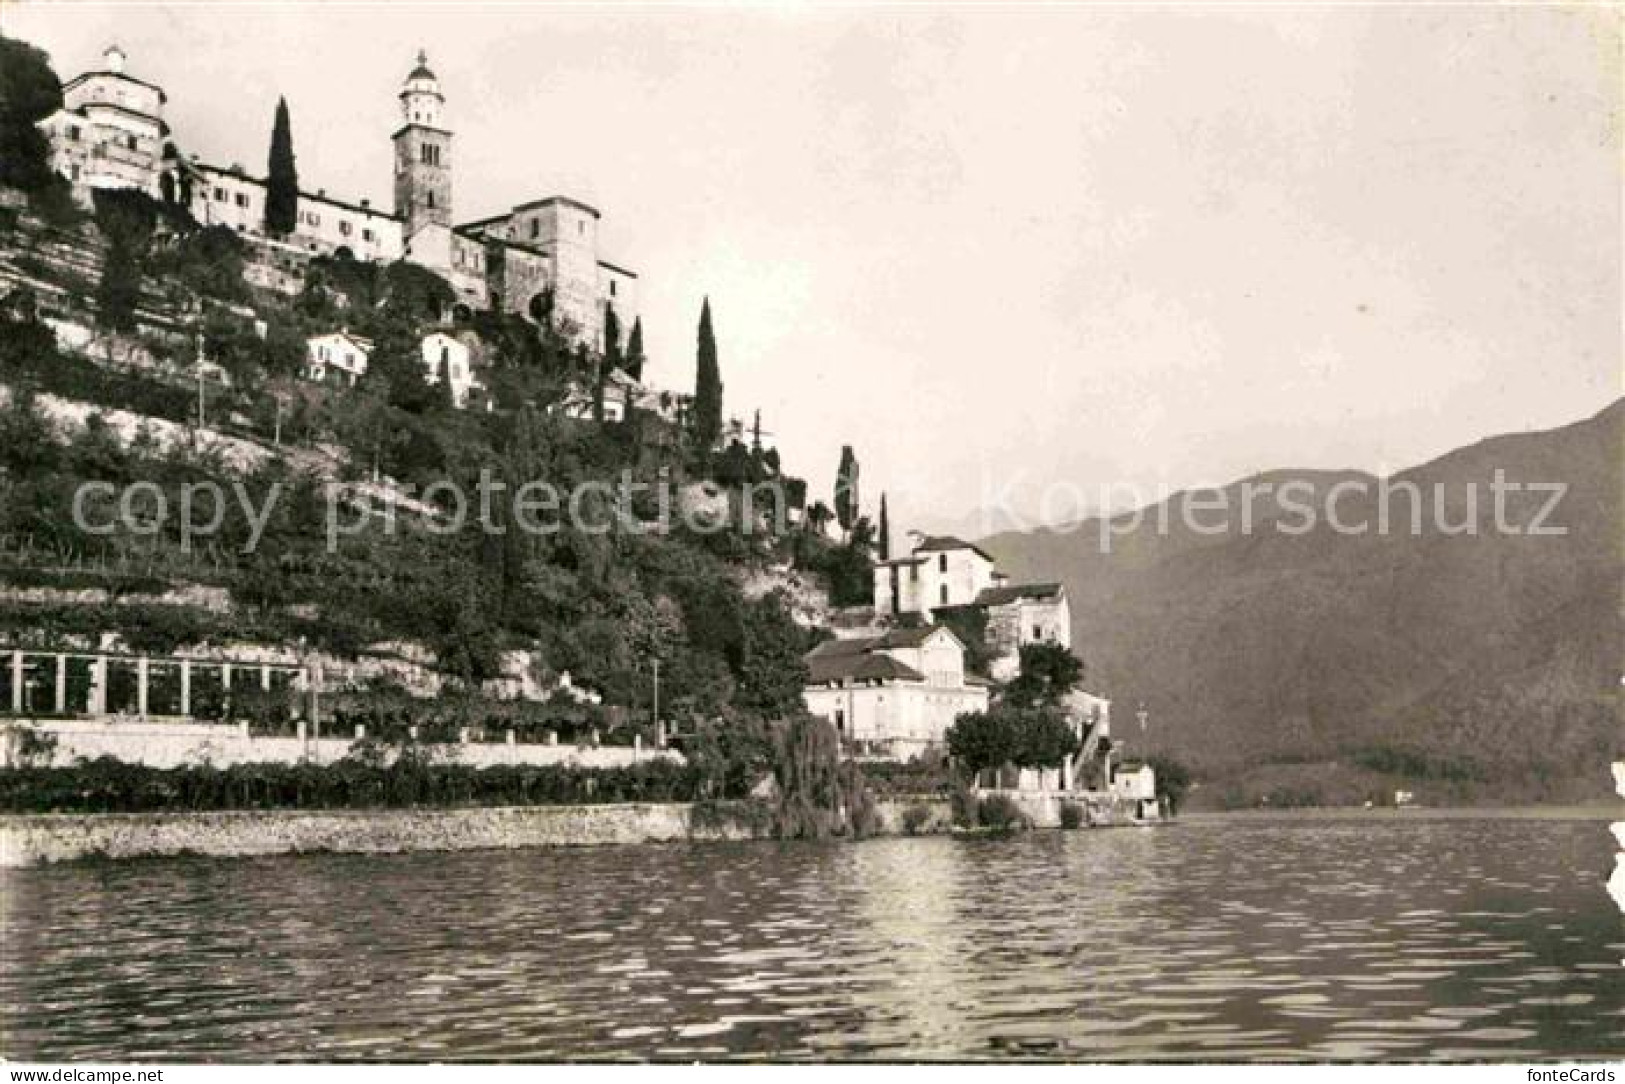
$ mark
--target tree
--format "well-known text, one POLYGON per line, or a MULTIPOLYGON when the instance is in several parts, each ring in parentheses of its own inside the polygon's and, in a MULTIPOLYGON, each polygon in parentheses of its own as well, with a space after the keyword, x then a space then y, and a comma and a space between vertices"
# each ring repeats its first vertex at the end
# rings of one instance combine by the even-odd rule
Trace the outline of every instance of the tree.
POLYGON ((834 507, 837 520, 844 533, 849 534, 859 514, 859 465, 851 445, 843 445, 835 486, 834 507))
POLYGON ((1001 718, 990 712, 962 713, 947 730, 945 737, 949 753, 970 773, 1004 766, 1014 759, 1016 734, 1001 718))
POLYGON ((140 269, 134 242, 122 232, 114 232, 107 250, 97 291, 97 321, 99 325, 110 330, 133 331, 136 325, 135 313, 140 291, 140 269))
POLYGON ((1058 643, 1042 642, 1023 645, 1019 651, 1020 673, 1006 686, 1004 700, 1017 708, 1052 707, 1058 705, 1083 680, 1084 668, 1082 660, 1058 643))
POLYGON ((805 637, 792 618, 784 594, 776 591, 745 605, 743 625, 744 639, 735 700, 740 707, 769 719, 793 715, 803 710, 803 692, 807 679, 807 671, 803 656, 806 649, 805 637))
POLYGON ((815 533, 821 535, 825 532, 829 523, 834 517, 828 506, 821 501, 817 501, 806 511, 806 522, 809 528, 815 533))
POLYGON ((1168 757, 1159 755, 1147 758, 1146 763, 1153 769, 1155 776, 1156 795, 1161 799, 1165 799, 1170 817, 1176 815, 1185 795, 1191 784, 1190 772, 1184 765, 1168 757))
POLYGON ((52 186, 57 180, 50 167, 49 140, 36 124, 60 108, 62 100, 59 81, 44 52, 24 42, 0 36, 0 184, 34 194, 52 186))
POLYGON ((603 354, 605 370, 612 370, 621 366, 623 361, 621 346, 620 322, 612 304, 605 307, 603 333, 603 354))
POLYGON ((625 370, 633 379, 641 382, 645 358, 641 317, 637 317, 629 335, 626 353, 625 370))
POLYGON ((878 540, 878 556, 883 561, 891 558, 889 519, 886 494, 882 493, 879 515, 878 540))
POLYGON ((270 145, 266 189, 265 225, 267 233, 276 236, 284 236, 293 232, 297 223, 298 181, 288 108, 284 97, 278 99, 270 145))
POLYGON ((1056 767, 1078 748, 1078 740, 1071 726, 1059 712, 1048 708, 1021 708, 1001 704, 987 711, 961 714, 946 733, 949 752, 971 772, 1008 766, 1039 768, 1056 767))
POLYGON ((709 298, 703 302, 698 331, 696 382, 693 409, 693 436, 696 444, 702 453, 709 453, 720 437, 722 425, 722 406, 723 386, 721 380, 709 298))

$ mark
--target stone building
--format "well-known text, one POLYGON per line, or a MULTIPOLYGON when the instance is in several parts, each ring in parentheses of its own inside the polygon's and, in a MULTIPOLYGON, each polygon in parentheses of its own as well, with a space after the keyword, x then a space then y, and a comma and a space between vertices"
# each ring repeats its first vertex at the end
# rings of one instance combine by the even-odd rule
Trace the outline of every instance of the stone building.
POLYGON ((167 99, 162 88, 127 74, 127 56, 116 44, 104 50, 101 69, 80 74, 62 85, 63 106, 38 124, 50 142, 52 168, 69 181, 79 201, 88 202, 90 191, 99 188, 133 188, 161 197, 169 130, 162 113, 167 99))
POLYGON ((606 309, 613 307, 623 328, 629 328, 638 316, 637 274, 604 259, 599 250, 599 210, 573 197, 555 195, 522 203, 505 213, 454 225, 452 132, 445 116, 445 97, 422 52, 400 92, 402 123, 393 136, 395 213, 404 222, 406 257, 449 278, 463 303, 474 309, 496 308, 522 314, 538 322, 549 319, 602 350, 606 309))
POLYGON ((987 709, 989 687, 964 671, 964 644, 949 630, 939 626, 890 630, 878 636, 826 641, 804 656, 810 674, 803 696, 809 712, 832 721, 845 744, 857 754, 905 760, 942 745, 947 731, 959 714, 987 709))
POLYGON ((134 187, 186 207, 201 224, 226 226, 252 239, 291 276, 313 255, 348 256, 365 261, 411 260, 442 275, 453 287, 464 313, 495 308, 551 322, 602 350, 606 311, 613 307, 622 329, 629 329, 639 316, 638 275, 600 252, 600 210, 567 195, 552 195, 521 203, 505 213, 455 224, 453 135, 440 82, 421 52, 398 93, 401 122, 391 136, 393 209, 374 207, 369 200, 332 197, 324 189, 300 190, 295 230, 285 238, 265 236, 266 180, 237 166, 213 165, 177 154, 163 118, 164 90, 127 74, 125 54, 115 46, 107 50, 102 67, 64 83, 64 107, 39 123, 51 143, 53 168, 70 180, 82 201, 97 187, 134 187))
POLYGON ((1071 647, 1071 617, 1069 604, 1064 587, 1056 582, 1018 585, 999 585, 982 590, 972 605, 982 610, 986 618, 986 642, 994 657, 990 675, 1000 682, 1014 677, 1019 669, 1019 649, 1027 644, 1048 642, 1071 647))

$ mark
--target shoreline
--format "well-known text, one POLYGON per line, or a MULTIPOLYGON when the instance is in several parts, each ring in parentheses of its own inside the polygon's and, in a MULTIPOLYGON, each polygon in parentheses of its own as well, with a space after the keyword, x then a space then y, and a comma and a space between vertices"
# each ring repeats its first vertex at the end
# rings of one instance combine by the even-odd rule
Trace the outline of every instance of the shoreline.
MULTIPOLYGON (((129 813, 0 815, 0 869, 24 869, 85 860, 120 860, 155 857, 245 858, 317 853, 372 854, 591 847, 635 844, 764 840, 774 838, 761 810, 746 802, 686 803, 672 802, 400 809, 172 811, 129 813)), ((949 798, 884 799, 877 803, 877 836, 935 835, 977 831, 955 828, 949 798)), ((1018 802, 1029 829, 1060 828, 1058 801, 1054 795, 1036 795, 1018 802)), ((1079 828, 1139 826, 1123 807, 1102 801, 1079 828)))
POLYGON ((696 817, 693 803, 609 803, 594 805, 513 806, 405 809, 247 810, 132 813, 0 815, 0 869, 34 868, 78 861, 173 857, 243 858, 320 853, 367 854, 580 847, 692 841, 760 839, 760 831, 718 818, 696 817))

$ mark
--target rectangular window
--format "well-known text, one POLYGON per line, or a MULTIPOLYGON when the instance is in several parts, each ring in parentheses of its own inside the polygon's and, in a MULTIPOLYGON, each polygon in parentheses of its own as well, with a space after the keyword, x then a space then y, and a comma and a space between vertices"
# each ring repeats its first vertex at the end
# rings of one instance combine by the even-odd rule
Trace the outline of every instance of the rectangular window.
POLYGON ((219 187, 215 187, 213 190, 213 197, 216 202, 225 202, 226 198, 226 194, 223 188, 219 187))
POLYGON ((339 230, 342 235, 347 237, 351 235, 352 231, 352 224, 348 221, 341 221, 339 224, 339 230))
POLYGON ((1036 641, 1044 638, 1042 625, 1033 625, 1032 638, 1036 641))
POLYGON ((79 141, 81 134, 81 129, 76 125, 70 125, 68 128, 68 132, 70 140, 79 141))
POLYGON ((529 222, 529 235, 531 239, 536 239, 539 235, 540 220, 536 218, 532 218, 529 222))
POLYGON ((617 295, 617 282, 611 278, 610 283, 610 295, 613 297, 617 295))
POLYGON ((948 603, 948 585, 942 583, 939 588, 940 605, 946 606, 948 603))
POLYGON ((238 207, 247 208, 250 204, 249 196, 245 193, 235 193, 235 202, 238 207))
POLYGON ((945 553, 943 554, 939 554, 939 560, 938 562, 939 572, 943 573, 947 573, 947 557, 945 553))
POLYGON ((374 232, 369 228, 363 228, 362 235, 364 240, 370 242, 375 239, 374 232))

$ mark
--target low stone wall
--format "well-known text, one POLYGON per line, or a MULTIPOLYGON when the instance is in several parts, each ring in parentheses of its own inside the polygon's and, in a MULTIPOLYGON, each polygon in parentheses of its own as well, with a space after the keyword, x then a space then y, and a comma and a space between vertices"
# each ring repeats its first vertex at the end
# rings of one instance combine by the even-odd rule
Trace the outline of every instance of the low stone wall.
POLYGON ((1083 827, 1107 827, 1145 823, 1136 815, 1138 803, 1131 800, 1093 792, 1027 791, 977 791, 980 798, 998 795, 1011 799, 1021 810, 1033 828, 1056 828, 1062 826, 1061 811, 1063 806, 1070 803, 1081 807, 1084 815, 1083 827))
POLYGON ((88 858, 128 858, 196 854, 219 858, 323 852, 370 854, 578 846, 753 838, 753 831, 739 826, 694 824, 691 804, 670 803, 412 810, 304 811, 254 811, 0 817, 0 868, 15 868, 88 858))
MULTIPOLYGON (((1021 811, 1031 828, 1060 828, 1062 823, 1061 809, 1067 803, 1078 805, 1083 811, 1082 827, 1112 827, 1147 823, 1137 816, 1137 802, 1094 792, 977 790, 977 798, 984 799, 997 795, 1010 798, 1021 811)), ((926 834, 952 831, 954 827, 950 800, 945 798, 922 797, 889 799, 876 804, 882 832, 886 834, 926 834), (909 820, 916 822, 911 830, 909 820)))
MULTIPOLYGON (((35 720, 24 725, 57 740, 51 763, 66 766, 78 758, 113 757, 127 763, 163 768, 206 763, 222 768, 241 763, 293 763, 303 760, 327 764, 346 756, 354 737, 309 738, 253 736, 238 724, 212 724, 134 718, 35 720)), ((682 759, 676 751, 622 746, 580 747, 571 744, 471 743, 426 746, 447 761, 474 766, 571 764, 591 768, 623 767, 653 759, 682 759)), ((11 765, 16 759, 15 723, 0 746, 0 765, 11 765)))
MULTIPOLYGON (((308 811, 291 810, 125 814, 0 816, 0 870, 91 858, 117 859, 191 854, 215 857, 243 857, 325 852, 364 854, 583 846, 766 838, 766 829, 750 827, 751 817, 695 816, 695 806, 685 803, 623 804, 483 808, 308 811)), ((948 799, 932 798, 886 800, 876 804, 881 835, 942 834, 955 831, 948 799)), ((1083 803, 1093 814, 1086 824, 1096 827, 1134 823, 1121 800, 1108 798, 1083 803)), ((1018 801, 1034 828, 1059 826, 1059 801, 1029 795, 1018 801)))

